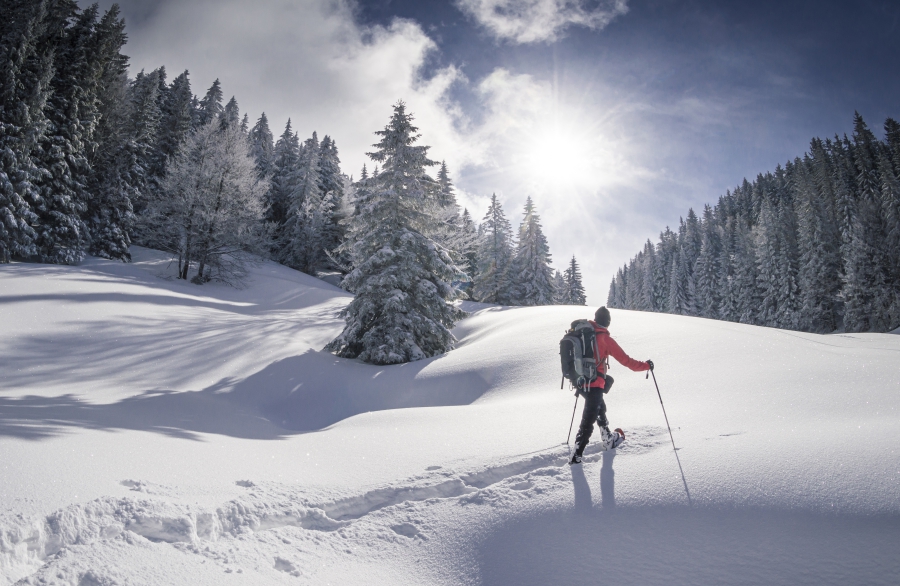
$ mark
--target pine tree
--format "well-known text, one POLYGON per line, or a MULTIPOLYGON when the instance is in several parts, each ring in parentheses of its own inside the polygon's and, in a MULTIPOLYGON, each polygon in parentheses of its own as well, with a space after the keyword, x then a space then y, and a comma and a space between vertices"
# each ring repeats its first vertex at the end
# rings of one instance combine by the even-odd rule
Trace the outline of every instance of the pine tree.
POLYGON ((55 8, 60 11, 58 16, 71 21, 71 25, 60 30, 58 37, 48 40, 54 51, 54 74, 50 81, 50 89, 45 110, 49 125, 41 139, 37 163, 45 171, 38 185, 39 198, 34 207, 38 219, 34 226, 36 233, 35 243, 42 261, 63 264, 77 264, 83 259, 89 242, 89 232, 81 216, 87 210, 85 187, 90 170, 86 158, 87 145, 90 141, 96 112, 96 84, 100 67, 92 45, 94 27, 98 13, 96 4, 80 13, 74 2, 57 2, 55 8))
POLYGON ((139 197, 139 178, 133 175, 136 165, 132 140, 127 131, 128 103, 127 59, 120 51, 126 40, 124 20, 119 17, 118 7, 114 5, 100 20, 96 29, 97 40, 95 44, 103 62, 97 93, 98 122, 94 132, 94 144, 87 154, 91 171, 88 181, 88 198, 85 219, 91 235, 90 254, 106 258, 130 261, 131 236, 135 221, 132 200, 139 197))
POLYGON ((323 194, 323 200, 321 206, 321 213, 323 218, 321 231, 323 252, 323 262, 334 268, 339 268, 341 263, 335 261, 334 256, 336 250, 345 238, 346 226, 349 216, 349 204, 346 200, 345 187, 346 178, 340 168, 340 160, 336 143, 330 136, 326 135, 320 144, 318 170, 320 183, 323 194))
MULTIPOLYGON (((277 244, 283 241, 283 230, 288 218, 288 210, 296 195, 295 192, 299 189, 300 179, 298 168, 300 149, 298 135, 291 129, 291 122, 289 118, 283 132, 274 148, 274 157, 272 165, 270 187, 265 199, 265 219, 274 226, 274 240, 277 244)), ((272 251, 277 258, 280 254, 280 248, 272 251)))
POLYGON ((479 243, 478 228, 467 209, 464 209, 460 219, 460 227, 458 232, 452 242, 450 248, 454 251, 461 257, 462 267, 466 274, 469 284, 471 284, 477 273, 478 267, 478 249, 479 243))
POLYGON ((219 79, 216 79, 203 98, 199 102, 197 123, 202 126, 207 124, 211 121, 216 120, 225 113, 222 105, 223 95, 219 79))
POLYGON ((833 198, 823 191, 830 188, 829 183, 819 184, 816 175, 828 177, 827 163, 824 159, 824 151, 820 141, 813 140, 812 146, 813 158, 807 156, 802 164, 797 165, 797 183, 798 243, 800 258, 798 282, 801 293, 800 322, 803 329, 821 333, 831 332, 838 328, 839 319, 837 303, 840 286, 840 239, 831 206, 833 198), (822 167, 822 174, 816 174, 818 165, 822 167))
POLYGON ((455 246, 461 227, 460 211, 456 198, 446 162, 442 161, 436 179, 434 202, 436 209, 435 213, 439 220, 436 231, 433 235, 434 239, 443 246, 451 250, 455 261, 459 264, 464 263, 460 252, 455 246))
POLYGON ((513 255, 512 228, 504 213, 496 194, 492 194, 491 202, 481 225, 483 232, 478 250, 478 258, 479 264, 474 283, 474 296, 478 301, 507 305, 513 303, 513 295, 509 272, 511 267, 513 255))
POLYGON ((550 266, 551 258, 549 246, 541 228, 540 219, 529 196, 524 207, 524 216, 519 232, 518 246, 513 265, 515 269, 514 281, 517 288, 515 301, 520 305, 526 306, 547 305, 554 304, 554 287, 552 270, 550 266))
POLYGON ((720 309, 721 295, 719 288, 719 280, 721 269, 718 263, 721 245, 716 223, 710 206, 706 204, 701 227, 701 249, 693 271, 696 288, 696 302, 698 313, 701 317, 713 318, 718 317, 720 309))
POLYGON ((275 153, 274 138, 268 124, 268 120, 264 111, 249 133, 249 138, 251 146, 251 153, 256 160, 257 170, 260 177, 268 177, 272 170, 275 153))
POLYGON ((156 149, 158 158, 153 167, 153 175, 162 178, 165 174, 165 166, 167 161, 174 157, 180 147, 187 139, 188 135, 192 128, 193 112, 193 95, 191 89, 188 70, 186 70, 173 80, 164 97, 160 111, 160 119, 157 134, 157 144, 156 149))
POLYGON ((283 232, 283 240, 280 244, 281 254, 280 259, 283 264, 314 275, 325 259, 324 227, 330 211, 327 204, 333 204, 333 196, 325 197, 319 172, 320 147, 316 132, 306 141, 300 151, 296 170, 299 178, 298 186, 292 193, 283 232))
POLYGON ((567 305, 586 305, 586 297, 581 275, 575 256, 573 256, 564 274, 564 279, 566 291, 565 297, 567 305))
POLYGON ((235 97, 233 95, 227 104, 226 104, 222 113, 222 124, 231 126, 231 125, 240 127, 242 126, 239 106, 235 97))
POLYGON ((349 237, 354 267, 342 284, 356 294, 343 313, 347 324, 341 335, 329 344, 327 348, 343 356, 377 364, 393 364, 422 359, 448 351, 454 342, 450 329, 464 313, 447 302, 458 296, 452 282, 460 276, 447 251, 425 236, 435 222, 428 200, 432 182, 425 169, 435 163, 427 158, 428 147, 415 144, 420 137, 403 102, 397 102, 389 125, 377 133, 381 138, 369 157, 382 165, 381 171, 366 181, 366 187, 357 199, 357 209, 349 237))
POLYGON ((38 253, 33 241, 38 236, 33 227, 38 217, 33 207, 41 201, 37 185, 47 173, 39 167, 35 156, 48 124, 44 110, 50 90, 50 81, 53 74, 54 40, 59 38, 67 17, 65 5, 61 11, 53 0, 38 2, 20 0, 3 3, 3 17, 0 21, 0 262, 8 264, 13 256, 29 257, 38 253))

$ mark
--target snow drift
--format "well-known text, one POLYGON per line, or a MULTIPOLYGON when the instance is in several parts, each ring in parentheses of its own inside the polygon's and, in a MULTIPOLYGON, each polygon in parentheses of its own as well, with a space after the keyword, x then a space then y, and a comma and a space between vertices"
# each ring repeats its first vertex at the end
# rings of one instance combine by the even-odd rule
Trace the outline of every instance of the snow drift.
POLYGON ((606 580, 622 584, 746 584, 897 583, 900 579, 896 545, 900 540, 900 395, 900 338, 891 334, 814 335, 685 317, 614 310, 611 332, 633 358, 653 358, 694 506, 689 507, 652 381, 612 364, 617 386, 607 398, 610 421, 629 432, 624 447, 603 454, 589 448, 585 466, 564 466, 573 396, 559 389, 557 343, 568 322, 592 313, 583 307, 508 308, 467 304, 471 315, 456 326, 457 348, 444 356, 399 366, 377 367, 335 357, 321 350, 343 327, 336 313, 350 300, 345 291, 270 262, 257 266, 244 290, 172 280, 174 270, 160 254, 138 248, 130 266, 92 258, 79 267, 14 264, 0 268, 0 583, 61 584, 180 584, 277 583, 544 584, 606 580))

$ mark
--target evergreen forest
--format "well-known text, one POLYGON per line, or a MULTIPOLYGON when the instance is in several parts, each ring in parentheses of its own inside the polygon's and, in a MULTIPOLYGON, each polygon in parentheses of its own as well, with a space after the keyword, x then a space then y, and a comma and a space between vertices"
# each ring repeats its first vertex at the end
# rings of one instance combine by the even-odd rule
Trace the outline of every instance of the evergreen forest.
POLYGON ((884 123, 884 140, 879 140, 857 112, 852 136, 812 140, 808 153, 738 186, 721 197, 714 207, 706 205, 700 217, 691 209, 675 231, 665 228, 656 244, 648 240, 640 252, 618 271, 610 286, 607 304, 611 307, 687 315, 810 332, 888 332, 900 326, 900 124, 891 118, 884 123))
POLYGON ((495 194, 480 224, 457 201, 447 165, 430 159, 403 101, 394 105, 392 117, 369 156, 375 166, 371 172, 364 166, 356 182, 341 170, 338 146, 331 136, 301 138, 289 119, 276 140, 265 112, 252 124, 233 96, 227 101, 218 78, 201 97, 193 93, 188 70, 170 80, 164 66, 129 78, 125 26, 117 4, 102 14, 96 4, 82 10, 74 0, 4 0, 0 32, 0 265, 14 260, 74 265, 89 255, 130 262, 132 243, 167 252, 177 263, 177 277, 199 285, 213 280, 240 286, 250 265, 267 258, 312 275, 340 274, 343 287, 358 295, 347 314, 348 328, 331 346, 338 354, 381 363, 404 362, 444 352, 453 344, 449 329, 462 314, 447 303, 460 298, 511 305, 586 304, 581 275, 574 256, 563 273, 552 270, 550 250, 532 199, 527 199, 518 233, 514 232, 495 194))

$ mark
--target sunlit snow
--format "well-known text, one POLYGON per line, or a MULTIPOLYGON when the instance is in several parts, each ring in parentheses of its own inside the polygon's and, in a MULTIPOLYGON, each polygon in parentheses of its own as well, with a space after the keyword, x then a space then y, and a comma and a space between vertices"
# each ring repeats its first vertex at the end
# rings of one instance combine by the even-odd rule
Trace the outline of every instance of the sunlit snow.
POLYGON ((589 446, 584 466, 567 467, 565 440, 575 399, 560 387, 557 342, 570 321, 593 314, 593 307, 509 308, 467 303, 471 315, 456 326, 457 348, 445 356, 399 366, 377 367, 323 353, 321 348, 342 330, 337 313, 351 298, 345 291, 268 261, 253 269, 245 290, 173 280, 174 269, 161 254, 136 247, 132 265, 90 258, 80 267, 12 263, 0 272, 0 583, 51 584, 667 584, 895 584, 900 582, 900 368, 900 337, 891 334, 815 335, 679 316, 613 310, 611 333, 634 359, 652 358, 693 504, 687 498, 652 380, 612 363, 616 386, 607 398, 611 423, 628 433, 624 446, 604 454, 589 446))

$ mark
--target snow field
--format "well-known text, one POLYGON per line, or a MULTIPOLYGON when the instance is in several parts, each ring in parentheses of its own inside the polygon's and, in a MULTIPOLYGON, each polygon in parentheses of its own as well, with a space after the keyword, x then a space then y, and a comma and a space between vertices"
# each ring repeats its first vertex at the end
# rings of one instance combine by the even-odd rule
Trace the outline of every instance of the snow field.
POLYGON ((593 312, 579 307, 504 308, 467 304, 472 316, 457 325, 458 348, 445 356, 400 366, 374 367, 319 352, 342 327, 335 313, 350 299, 345 292, 270 262, 256 267, 245 290, 167 280, 172 268, 154 251, 137 249, 131 266, 93 259, 78 267, 12 264, 0 268, 0 503, 0 583, 91 584, 365 583, 370 584, 539 584, 609 580, 623 584, 898 583, 900 567, 892 545, 900 542, 900 461, 897 451, 900 338, 891 334, 813 335, 683 317, 613 310, 612 334, 631 356, 652 359, 695 507, 690 510, 652 381, 612 363, 616 386, 607 397, 610 421, 629 435, 623 447, 603 455, 589 448, 585 466, 562 465, 573 397, 559 388, 557 342, 568 322, 593 312))

